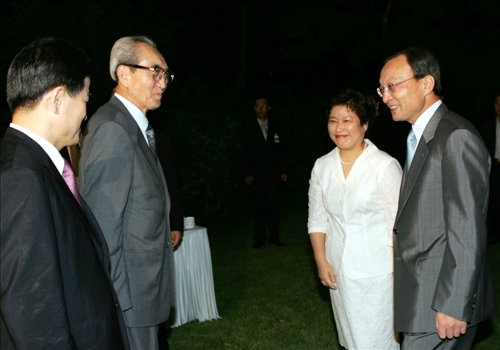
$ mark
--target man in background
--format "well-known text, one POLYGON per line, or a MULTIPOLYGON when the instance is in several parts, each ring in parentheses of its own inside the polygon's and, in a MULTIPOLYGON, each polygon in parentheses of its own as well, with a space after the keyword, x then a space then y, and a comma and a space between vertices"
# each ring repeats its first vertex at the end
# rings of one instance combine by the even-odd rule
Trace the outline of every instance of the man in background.
POLYGON ((266 242, 266 225, 270 231, 268 242, 277 246, 284 246, 280 239, 279 230, 280 206, 280 185, 288 180, 288 158, 286 140, 282 125, 278 121, 268 118, 271 107, 268 97, 260 97, 255 100, 254 110, 257 118, 245 125, 242 131, 242 140, 241 144, 242 156, 242 171, 244 180, 250 191, 254 225, 254 243, 253 248, 261 248, 266 242))
POLYGON ((494 103, 495 117, 490 118, 481 125, 481 133, 489 152, 492 161, 490 173, 490 189, 488 211, 488 226, 489 243, 494 244, 500 242, 500 95, 496 95, 494 103))
POLYGON ((101 226, 110 250, 112 278, 123 312, 128 336, 132 349, 158 349, 158 325, 168 319, 170 310, 174 305, 173 247, 179 243, 180 233, 171 232, 169 222, 170 200, 164 175, 157 157, 154 131, 146 117, 146 112, 160 107, 162 95, 174 77, 152 39, 142 36, 132 36, 119 39, 112 47, 110 61, 110 75, 117 84, 114 95, 90 119, 83 137, 80 164, 80 183, 83 197, 87 200, 101 226))
POLYGON ((12 121, 1 143, 1 340, 1 349, 124 349, 124 344, 120 330, 121 312, 109 276, 109 257, 108 248, 97 223, 89 208, 77 191, 74 174, 59 152, 62 148, 77 144, 82 120, 86 117, 86 105, 89 99, 90 75, 95 68, 85 54, 63 39, 43 38, 33 42, 21 50, 12 61, 7 76, 7 100, 12 112, 12 121))
POLYGON ((470 122, 449 110, 441 100, 441 81, 439 63, 429 50, 411 47, 388 58, 381 72, 378 92, 391 112, 393 120, 409 122, 412 126, 408 138, 406 164, 394 229, 394 306, 396 330, 403 334, 402 349, 470 349, 479 323, 496 312, 496 306, 486 251, 486 217, 488 190, 489 156, 480 135, 470 122))

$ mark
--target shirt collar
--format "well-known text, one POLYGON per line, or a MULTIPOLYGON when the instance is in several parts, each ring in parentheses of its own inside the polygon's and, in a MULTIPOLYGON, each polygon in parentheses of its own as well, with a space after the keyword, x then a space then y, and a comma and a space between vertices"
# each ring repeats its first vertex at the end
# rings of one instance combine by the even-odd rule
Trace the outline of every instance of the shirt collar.
POLYGON ((142 133, 146 140, 147 142, 146 130, 149 124, 148 120, 139 108, 132 103, 124 97, 115 92, 114 96, 118 98, 124 105, 132 116, 138 125, 142 133))
POLYGON ((11 123, 10 127, 19 131, 23 133, 34 141, 45 151, 52 161, 61 175, 63 171, 64 167, 64 159, 54 145, 44 138, 37 134, 17 124, 11 123))
POLYGON ((418 144, 419 141, 429 121, 434 114, 435 112, 442 103, 442 100, 438 99, 440 100, 437 101, 426 110, 424 112, 417 120, 413 125, 412 128, 413 130, 418 144))
POLYGON ((260 127, 262 128, 262 126, 266 126, 267 128, 268 124, 268 119, 269 121, 268 117, 265 121, 261 121, 260 119, 256 118, 256 119, 258 122, 260 127))

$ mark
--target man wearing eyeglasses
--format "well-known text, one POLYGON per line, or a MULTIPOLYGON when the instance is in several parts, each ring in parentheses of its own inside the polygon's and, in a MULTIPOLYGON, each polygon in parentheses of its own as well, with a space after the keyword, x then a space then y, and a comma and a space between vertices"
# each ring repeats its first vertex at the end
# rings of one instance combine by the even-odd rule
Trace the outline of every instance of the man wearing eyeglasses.
POLYGON ((494 314, 496 307, 486 252, 486 230, 485 219, 487 211, 489 160, 488 152, 477 130, 465 119, 450 111, 439 98, 441 91, 440 72, 438 60, 427 49, 411 48, 389 57, 381 71, 378 92, 390 110, 394 121, 407 121, 413 125, 408 138, 408 152, 394 230, 394 259, 395 329, 404 334, 401 349, 470 349, 478 323, 494 314))
POLYGON ((101 107, 90 119, 82 143, 79 178, 82 194, 95 214, 109 246, 111 261, 111 275, 122 309, 129 339, 132 349, 158 349, 158 325, 168 319, 170 310, 174 302, 174 282, 172 248, 178 244, 180 237, 178 232, 170 232, 169 218, 170 200, 164 175, 157 157, 154 133, 146 117, 146 112, 160 107, 162 95, 174 77, 152 39, 142 36, 120 38, 112 47, 110 61, 110 75, 117 84, 111 100, 101 107))

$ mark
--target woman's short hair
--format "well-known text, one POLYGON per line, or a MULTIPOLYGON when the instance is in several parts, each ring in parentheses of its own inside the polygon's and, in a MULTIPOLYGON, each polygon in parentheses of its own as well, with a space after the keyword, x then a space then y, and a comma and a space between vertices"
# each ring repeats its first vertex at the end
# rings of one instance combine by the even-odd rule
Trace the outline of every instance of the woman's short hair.
POLYGON ((327 119, 328 121, 332 108, 339 106, 344 106, 355 113, 360 120, 360 124, 363 125, 367 124, 369 128, 375 120, 376 114, 376 106, 371 96, 351 89, 347 89, 342 92, 331 99, 328 110, 326 111, 327 119))

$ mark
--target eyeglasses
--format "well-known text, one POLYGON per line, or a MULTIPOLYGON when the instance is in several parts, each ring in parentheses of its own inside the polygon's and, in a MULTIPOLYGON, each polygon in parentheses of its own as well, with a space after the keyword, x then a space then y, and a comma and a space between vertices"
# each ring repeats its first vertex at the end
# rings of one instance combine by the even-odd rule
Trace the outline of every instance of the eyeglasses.
POLYGON ((159 81, 165 77, 166 81, 167 84, 171 83, 174 78, 174 74, 168 67, 167 70, 166 70, 160 67, 147 67, 139 65, 133 64, 122 64, 125 66, 141 69, 149 70, 149 71, 153 72, 153 77, 155 81, 159 81))
POLYGON ((377 88, 377 92, 380 97, 383 97, 383 93, 386 91, 391 91, 389 92, 394 93, 396 90, 396 86, 400 84, 415 78, 414 76, 410 78, 402 81, 395 84, 392 84, 392 83, 385 86, 379 86, 381 87, 377 88))

